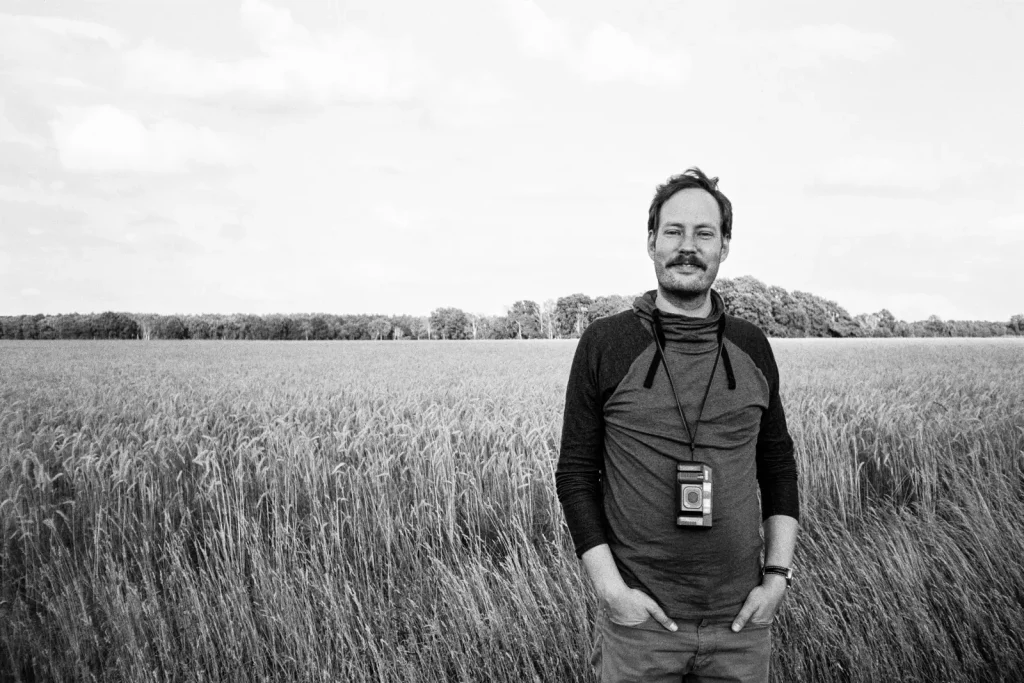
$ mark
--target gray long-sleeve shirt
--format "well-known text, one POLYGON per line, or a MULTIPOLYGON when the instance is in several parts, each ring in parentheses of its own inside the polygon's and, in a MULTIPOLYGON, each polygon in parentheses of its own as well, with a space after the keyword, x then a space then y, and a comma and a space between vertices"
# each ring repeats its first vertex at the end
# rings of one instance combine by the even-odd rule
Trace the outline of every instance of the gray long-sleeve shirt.
POLYGON ((720 297, 712 291, 713 313, 705 320, 661 314, 667 359, 659 360, 652 330, 654 291, 636 299, 633 310, 596 321, 585 331, 576 352, 567 389, 561 449, 556 475, 557 490, 578 555, 601 543, 608 543, 626 584, 649 593, 673 618, 734 617, 749 591, 759 582, 760 520, 777 513, 799 518, 796 465, 780 399, 778 370, 767 339, 755 325, 726 315, 723 325, 723 347, 695 438, 695 457, 713 468, 713 526, 707 529, 676 526, 676 463, 691 459, 689 443, 665 369, 670 371, 691 433, 718 353, 718 331, 724 308, 720 297))

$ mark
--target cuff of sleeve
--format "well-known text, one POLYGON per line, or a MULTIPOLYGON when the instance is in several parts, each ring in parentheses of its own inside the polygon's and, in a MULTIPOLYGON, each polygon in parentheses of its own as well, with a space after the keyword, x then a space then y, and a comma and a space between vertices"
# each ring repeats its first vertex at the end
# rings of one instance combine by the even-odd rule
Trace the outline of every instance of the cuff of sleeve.
POLYGON ((579 543, 576 543, 575 548, 576 554, 578 558, 582 558, 582 555, 594 547, 607 543, 607 539, 602 536, 598 537, 596 536, 581 540, 579 543))
POLYGON ((762 491, 762 521, 774 515, 785 515, 799 520, 799 495, 797 482, 793 480, 776 482, 773 486, 762 491))

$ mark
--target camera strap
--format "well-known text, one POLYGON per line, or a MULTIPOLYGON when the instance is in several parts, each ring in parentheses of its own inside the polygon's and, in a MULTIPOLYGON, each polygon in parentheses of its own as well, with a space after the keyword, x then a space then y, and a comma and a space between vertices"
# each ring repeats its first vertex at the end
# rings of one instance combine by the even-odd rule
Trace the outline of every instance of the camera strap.
POLYGON ((695 461, 695 441, 705 406, 715 375, 718 365, 723 353, 725 320, 726 316, 722 314, 717 325, 716 339, 717 343, 715 360, 710 373, 698 411, 697 417, 692 432, 681 405, 669 367, 665 346, 666 342, 660 319, 660 310, 655 308, 652 315, 653 320, 654 334, 657 346, 657 353, 665 367, 665 371, 669 381, 669 385, 683 425, 689 440, 689 446, 691 457, 691 461, 695 461))

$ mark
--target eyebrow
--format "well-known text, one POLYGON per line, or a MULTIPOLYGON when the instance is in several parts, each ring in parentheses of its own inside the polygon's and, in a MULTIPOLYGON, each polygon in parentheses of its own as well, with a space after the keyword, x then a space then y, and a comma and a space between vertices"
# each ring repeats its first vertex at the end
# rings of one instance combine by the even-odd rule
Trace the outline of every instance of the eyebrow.
MULTIPOLYGON (((708 223, 699 223, 693 226, 695 229, 704 228, 711 228, 720 229, 719 225, 708 223)), ((669 222, 661 225, 662 228, 669 227, 677 227, 684 228, 687 226, 685 224, 677 222, 669 222)))

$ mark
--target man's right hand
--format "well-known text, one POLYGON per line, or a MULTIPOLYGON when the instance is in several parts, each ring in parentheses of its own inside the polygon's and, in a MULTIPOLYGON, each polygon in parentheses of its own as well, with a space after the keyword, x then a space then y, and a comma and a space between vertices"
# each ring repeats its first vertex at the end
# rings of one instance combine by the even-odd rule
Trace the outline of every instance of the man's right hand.
POLYGON ((609 618, 613 623, 624 626, 637 626, 652 617, 668 630, 677 631, 677 625, 668 617, 657 603, 650 596, 639 590, 623 586, 622 588, 609 595, 603 596, 603 601, 609 618))
POLYGON ((668 630, 676 632, 677 626, 664 612, 655 600, 640 590, 629 588, 622 579, 608 545, 603 543, 588 550, 581 557, 599 598, 610 619, 614 623, 625 626, 637 626, 652 617, 668 630))

